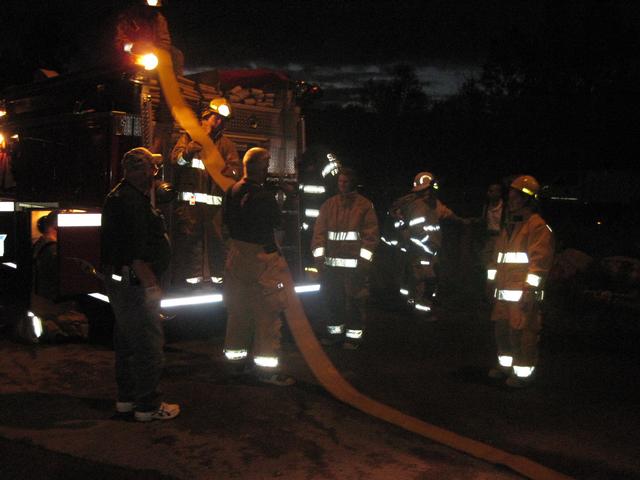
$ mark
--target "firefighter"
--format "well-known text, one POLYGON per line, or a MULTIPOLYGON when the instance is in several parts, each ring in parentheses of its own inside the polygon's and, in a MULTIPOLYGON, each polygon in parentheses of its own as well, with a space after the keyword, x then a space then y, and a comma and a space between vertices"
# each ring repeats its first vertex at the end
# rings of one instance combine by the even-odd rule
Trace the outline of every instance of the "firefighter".
POLYGON ((538 357, 538 343, 541 326, 540 304, 544 295, 544 284, 552 264, 554 252, 554 238, 550 228, 537 212, 537 195, 539 191, 539 184, 533 176, 523 175, 514 179, 510 185, 507 207, 507 220, 496 242, 494 259, 487 271, 487 278, 494 290, 494 305, 491 316, 494 323, 498 365, 489 371, 490 378, 507 378, 506 384, 511 387, 523 387, 532 380, 538 357))
POLYGON ((115 317, 114 340, 116 378, 118 393, 116 408, 117 413, 133 413, 136 421, 169 420, 181 413, 178 405, 161 402, 158 387, 163 366, 164 333, 160 315, 160 305, 161 295, 160 280, 170 261, 170 247, 163 219, 159 211, 151 204, 150 197, 154 176, 157 170, 152 153, 144 147, 138 147, 127 152, 123 158, 124 179, 109 193, 105 201, 102 216, 101 244, 105 286, 115 317))
POLYGON ((280 358, 281 316, 286 306, 286 293, 284 289, 284 276, 288 267, 278 248, 274 230, 281 227, 281 213, 274 195, 264 187, 269 165, 270 155, 268 150, 261 148, 250 148, 243 157, 244 177, 225 193, 224 204, 224 222, 230 233, 229 249, 225 265, 224 278, 224 300, 228 314, 224 353, 226 358, 231 364, 241 368, 251 367, 247 364, 252 358, 259 381, 280 386, 288 386, 295 383, 294 379, 279 372, 280 358))
MULTIPOLYGON (((222 190, 212 180, 199 156, 202 146, 184 133, 173 148, 171 155, 171 161, 174 168, 174 182, 178 195, 178 201, 175 208, 174 229, 175 260, 172 275, 172 284, 186 287, 185 282, 196 283, 207 281, 209 277, 218 278, 223 269, 225 250, 222 228, 222 190)), ((233 141, 224 135, 225 122, 231 116, 231 106, 225 98, 216 98, 200 113, 201 124, 214 142, 225 162, 221 174, 237 180, 243 175, 237 150, 233 141)))
POLYGON ((403 255, 400 293, 407 297, 407 303, 418 315, 432 315, 433 303, 437 288, 438 252, 442 244, 441 221, 451 221, 461 223, 467 223, 465 219, 460 218, 437 198, 436 193, 438 184, 433 174, 425 171, 417 174, 414 179, 412 192, 396 201, 390 209, 395 229, 399 231, 401 240, 398 245, 403 255))
POLYGON ((378 223, 373 203, 355 191, 356 181, 355 172, 347 168, 341 168, 338 175, 338 193, 323 203, 315 223, 311 248, 318 269, 321 273, 321 288, 329 316, 325 339, 326 343, 336 343, 344 340, 344 349, 357 349, 362 340, 366 321, 366 302, 369 294, 368 285, 368 276, 379 237, 378 223))
MULTIPOLYGON (((325 200, 336 193, 336 179, 341 163, 333 153, 323 153, 318 157, 311 155, 311 160, 302 164, 300 170, 299 176, 300 180, 300 192, 301 210, 304 214, 304 219, 302 225, 302 238, 306 248, 311 242, 315 220, 319 214, 319 209, 325 200)), ((312 261, 312 256, 310 251, 305 250, 305 260, 312 261)))

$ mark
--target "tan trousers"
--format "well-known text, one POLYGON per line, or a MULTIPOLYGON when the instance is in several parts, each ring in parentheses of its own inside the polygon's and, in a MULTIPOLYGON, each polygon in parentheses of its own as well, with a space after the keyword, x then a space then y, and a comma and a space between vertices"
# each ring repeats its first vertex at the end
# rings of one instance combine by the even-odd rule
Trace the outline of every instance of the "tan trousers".
POLYGON ((532 310, 528 312, 522 312, 520 302, 512 302, 496 301, 492 315, 492 319, 495 323, 494 330, 498 356, 513 356, 513 366, 536 366, 538 359, 538 345, 541 326, 541 317, 539 304, 534 304, 532 310))
POLYGON ((225 347, 226 351, 248 350, 253 357, 261 357, 278 358, 280 349, 281 327, 280 315, 286 306, 283 275, 288 269, 286 261, 277 253, 265 253, 261 245, 231 239, 225 266, 224 285, 224 300, 228 313, 225 347))

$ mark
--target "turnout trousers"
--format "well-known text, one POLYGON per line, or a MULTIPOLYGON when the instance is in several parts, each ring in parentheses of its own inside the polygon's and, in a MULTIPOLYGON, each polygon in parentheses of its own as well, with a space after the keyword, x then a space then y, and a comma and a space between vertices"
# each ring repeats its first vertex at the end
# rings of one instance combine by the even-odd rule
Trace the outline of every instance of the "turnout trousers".
POLYGON ((230 239, 224 275, 224 300, 228 313, 225 343, 225 355, 229 361, 242 361, 251 356, 258 367, 269 368, 277 368, 279 361, 282 320, 280 316, 286 306, 286 293, 284 289, 284 277, 288 268, 286 261, 278 252, 266 253, 261 245, 230 239))
POLYGON ((343 334, 351 341, 357 342, 362 338, 365 326, 367 314, 366 310, 369 291, 367 278, 361 268, 345 268, 325 266, 321 279, 321 286, 322 298, 325 304, 328 316, 327 325, 327 332, 330 336, 343 334))
POLYGON ((181 201, 176 208, 174 214, 173 258, 172 285, 182 285, 187 279, 202 277, 205 281, 207 276, 220 276, 223 270, 226 248, 222 233, 222 211, 221 206, 198 203, 191 205, 187 202, 181 201))

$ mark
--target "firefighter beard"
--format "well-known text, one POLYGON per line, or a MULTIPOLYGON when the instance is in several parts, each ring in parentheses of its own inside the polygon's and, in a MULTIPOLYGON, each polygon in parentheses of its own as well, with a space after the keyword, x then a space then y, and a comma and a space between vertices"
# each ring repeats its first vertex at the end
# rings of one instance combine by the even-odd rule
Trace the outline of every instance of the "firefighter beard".
POLYGON ((219 276, 223 269, 226 250, 222 232, 222 211, 220 206, 198 203, 191 205, 187 202, 180 202, 175 211, 176 224, 174 232, 174 268, 172 274, 172 284, 181 286, 187 279, 201 277, 205 281, 207 276, 219 276))
POLYGON ((245 361, 251 354, 257 367, 272 370, 278 368, 281 334, 281 315, 287 304, 287 295, 284 286, 288 266, 285 260, 278 252, 266 253, 261 245, 231 239, 225 267, 224 301, 228 311, 227 329, 225 343, 225 356, 232 361, 245 361))

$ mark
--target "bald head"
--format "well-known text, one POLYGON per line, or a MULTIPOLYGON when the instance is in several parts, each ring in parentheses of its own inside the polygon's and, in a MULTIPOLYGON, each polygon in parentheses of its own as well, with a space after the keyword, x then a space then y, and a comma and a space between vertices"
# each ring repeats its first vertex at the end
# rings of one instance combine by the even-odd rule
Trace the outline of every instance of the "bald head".
POLYGON ((243 160, 244 170, 246 178, 262 183, 266 180, 270 158, 270 154, 268 150, 259 147, 255 147, 248 150, 245 154, 243 160))

